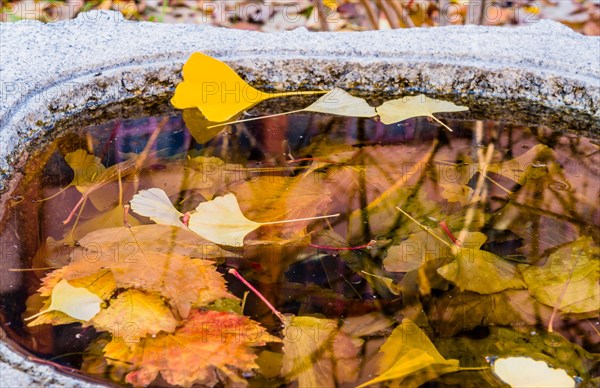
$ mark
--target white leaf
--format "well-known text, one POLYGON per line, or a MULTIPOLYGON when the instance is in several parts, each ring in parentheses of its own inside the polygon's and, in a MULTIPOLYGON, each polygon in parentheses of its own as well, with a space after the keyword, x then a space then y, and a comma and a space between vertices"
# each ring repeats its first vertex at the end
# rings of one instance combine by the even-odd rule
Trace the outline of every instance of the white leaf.
POLYGON ((133 197, 130 202, 132 210, 137 214, 148 217, 158 224, 169 225, 181 227, 185 227, 179 218, 183 216, 173 205, 167 195, 162 189, 154 188, 149 188, 151 189, 141 191, 133 197))

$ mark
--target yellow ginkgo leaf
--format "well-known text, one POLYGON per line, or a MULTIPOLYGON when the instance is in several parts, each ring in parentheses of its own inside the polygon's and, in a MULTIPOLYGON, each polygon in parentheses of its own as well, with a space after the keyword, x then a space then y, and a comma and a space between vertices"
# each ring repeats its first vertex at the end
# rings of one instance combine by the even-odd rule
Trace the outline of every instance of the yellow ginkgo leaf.
POLYGON ((131 208, 135 213, 149 217, 150 219, 158 224, 182 227, 184 226, 180 219, 183 215, 172 204, 167 195, 162 189, 154 188, 149 188, 151 189, 141 191, 133 197, 130 202, 131 208))
POLYGON ((240 208, 236 197, 232 194, 227 194, 224 196, 218 197, 210 201, 200 203, 196 209, 195 213, 190 216, 189 223, 189 229, 201 236, 215 243, 230 246, 242 246, 244 238, 247 234, 261 226, 320 219, 339 216, 339 214, 305 218, 266 222, 255 222, 248 219, 244 216, 240 208))
POLYGON ((456 112, 469 110, 467 107, 458 106, 450 102, 434 99, 421 94, 416 96, 409 96, 393 100, 387 101, 380 106, 376 108, 377 113, 380 117, 381 121, 386 125, 391 124, 411 118, 422 116, 431 117, 446 128, 451 131, 452 129, 435 117, 432 113, 447 112, 456 112))
POLYGON ((222 122, 228 120, 237 114, 267 99, 290 95, 324 93, 320 91, 312 92, 299 92, 265 93, 254 88, 245 82, 233 69, 223 62, 199 52, 192 54, 183 67, 183 81, 177 87, 171 102, 177 109, 184 109, 197 107, 209 121, 222 122))
POLYGON ((242 245, 244 237, 249 233, 262 225, 261 223, 255 222, 248 219, 244 216, 240 208, 236 197, 231 193, 221 197, 217 197, 211 201, 204 202, 200 203, 196 209, 196 213, 190 216, 189 225, 190 230, 211 241, 222 244, 231 246, 242 245))
MULTIPOLYGON (((244 238, 247 234, 261 226, 320 219, 338 216, 340 214, 267 222, 254 222, 245 217, 241 210, 237 199, 234 194, 226 194, 225 196, 217 197, 210 201, 200 203, 195 210, 189 217, 188 227, 191 231, 208 240, 222 245, 235 246, 242 246, 244 238)), ((139 192, 131 201, 132 208, 136 213, 150 218, 160 224, 180 226, 185 226, 178 218, 183 215, 178 212, 169 200, 163 190, 155 188, 139 192), (175 224, 177 219, 179 225, 175 224)))
POLYGON ((101 310, 100 306, 103 300, 100 297, 83 287, 72 287, 64 278, 52 289, 51 302, 49 308, 25 319, 30 320, 48 312, 55 311, 60 311, 78 320, 87 321, 94 317, 101 310))
MULTIPOLYGON (((321 113, 352 117, 364 117, 369 118, 377 115, 375 108, 371 106, 363 99, 352 95, 340 88, 336 88, 328 92, 306 108, 271 115, 254 117, 247 119, 227 122, 226 124, 232 124, 251 121, 303 112, 310 112, 321 113)), ((225 124, 219 124, 213 125, 206 127, 209 129, 221 127, 225 124)))
POLYGON ((65 160, 73 170, 74 177, 69 186, 75 186, 80 193, 84 194, 89 188, 102 175, 106 169, 102 164, 99 158, 82 149, 69 153, 65 156, 65 160))

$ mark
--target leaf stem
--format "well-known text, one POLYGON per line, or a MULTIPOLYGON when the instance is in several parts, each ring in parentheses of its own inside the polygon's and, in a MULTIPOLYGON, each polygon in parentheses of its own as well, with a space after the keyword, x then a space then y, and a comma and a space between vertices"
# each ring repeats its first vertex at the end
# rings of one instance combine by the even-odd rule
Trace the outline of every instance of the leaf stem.
POLYGON ((283 324, 287 324, 284 315, 275 308, 260 292, 245 279, 241 276, 237 270, 232 268, 227 272, 233 275, 245 285, 258 296, 277 317, 283 324))
POLYGON ((556 315, 561 304, 567 289, 570 283, 575 269, 577 265, 579 259, 579 255, 576 255, 575 261, 570 271, 567 281, 566 281, 557 301, 554 307, 553 311, 549 320, 548 328, 548 332, 551 333, 553 332, 553 323, 556 315))
POLYGON ((397 211, 398 210, 406 216, 412 221, 415 223, 425 231, 442 243, 451 249, 453 248, 451 244, 444 240, 429 228, 425 226, 418 221, 399 207, 396 207, 397 211))
POLYGON ((432 118, 440 124, 446 128, 451 132, 453 132, 453 130, 448 126, 444 123, 434 116, 432 115, 427 116, 432 118))
POLYGON ((260 222, 261 225, 269 225, 287 223, 306 221, 307 221, 330 218, 340 216, 340 213, 336 213, 338 214, 319 216, 314 217, 302 218, 294 219, 277 221, 265 222, 260 222))
POLYGON ((377 243, 377 241, 376 240, 372 240, 365 244, 361 245, 352 247, 343 247, 325 246, 314 244, 309 244, 310 247, 318 249, 330 250, 339 251, 351 251, 355 250, 368 249, 377 243))
POLYGON ((287 115, 301 112, 305 111, 304 109, 300 109, 298 110, 297 110, 286 112, 263 116, 258 116, 245 119, 232 121, 228 122, 225 122, 213 125, 207 127, 207 129, 228 125, 259 120, 269 118, 287 115))

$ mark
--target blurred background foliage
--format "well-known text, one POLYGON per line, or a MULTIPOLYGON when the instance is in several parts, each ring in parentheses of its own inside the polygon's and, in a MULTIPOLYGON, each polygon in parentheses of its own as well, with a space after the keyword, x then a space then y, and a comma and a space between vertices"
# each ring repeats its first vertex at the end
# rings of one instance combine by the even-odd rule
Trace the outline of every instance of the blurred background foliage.
POLYGON ((527 25, 543 19, 556 20, 586 35, 600 35, 600 0, 373 0, 59 0, 2 0, 1 20, 7 22, 28 19, 50 22, 71 19, 81 12, 96 9, 121 11, 127 19, 159 22, 204 24, 245 30, 278 31, 303 27, 317 31, 356 31, 471 24, 504 26, 527 25))

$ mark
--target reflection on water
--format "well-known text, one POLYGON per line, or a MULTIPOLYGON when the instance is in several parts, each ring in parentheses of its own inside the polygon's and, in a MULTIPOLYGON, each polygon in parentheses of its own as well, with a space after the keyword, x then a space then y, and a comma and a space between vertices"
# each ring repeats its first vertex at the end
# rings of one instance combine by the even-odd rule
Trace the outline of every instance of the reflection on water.
POLYGON ((598 315, 598 250, 600 218, 600 148, 594 140, 556 133, 545 127, 530 127, 442 114, 452 133, 423 117, 385 126, 375 120, 316 114, 296 114, 229 126, 207 137, 193 111, 179 116, 113 121, 62 136, 43 150, 27 168, 2 234, 4 253, 2 273, 2 325, 12 339, 34 354, 66 367, 84 367, 86 373, 118 382, 149 382, 154 379, 150 365, 161 372, 153 384, 162 387, 176 372, 158 361, 184 354, 156 341, 182 337, 198 311, 216 310, 245 315, 260 323, 272 337, 286 336, 283 345, 272 338, 247 351, 258 356, 259 368, 238 366, 198 380, 210 385, 222 381, 232 385, 237 373, 255 384, 279 384, 318 375, 327 382, 357 386, 384 372, 376 352, 405 318, 417 325, 446 360, 459 360, 461 369, 441 371, 433 367, 404 376, 406 385, 435 379, 442 384, 501 384, 488 367, 490 357, 532 357, 585 381, 595 378, 600 341, 598 315), (245 217, 259 223, 340 213, 334 218, 260 227, 246 236, 243 246, 224 246, 182 228, 162 226, 123 208, 137 192, 151 188, 162 189, 181 214, 193 211, 199 203, 233 192, 245 217), (48 307, 52 286, 37 294, 41 279, 48 274, 101 295, 111 307, 121 300, 159 295, 149 303, 161 303, 152 320, 121 322, 117 314, 84 325, 60 312, 42 314, 44 324, 29 326, 22 319, 48 307), (337 344, 346 344, 352 351, 314 339, 302 373, 285 366, 292 347, 275 314, 228 271, 236 268, 280 313, 324 319, 334 324, 337 344), (156 359, 135 355, 132 346, 110 354, 123 356, 121 363, 107 356, 111 337, 131 337, 157 354, 156 359), (227 279, 227 289, 218 274, 189 263, 189 258, 201 258, 227 279), (349 382, 337 368, 344 363, 355 366, 356 378, 349 382), (163 128, 147 154, 139 157, 158 125, 163 128), (158 318, 167 313, 174 320, 171 326, 158 318), (325 365, 333 369, 315 374, 314 367, 325 365), (227 303, 232 294, 245 300, 227 303), (100 272, 112 280, 98 281, 100 272), (372 326, 373 330, 357 329, 358 325, 372 326))

